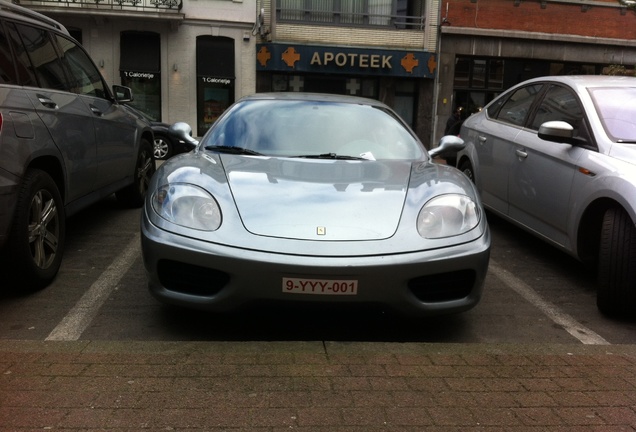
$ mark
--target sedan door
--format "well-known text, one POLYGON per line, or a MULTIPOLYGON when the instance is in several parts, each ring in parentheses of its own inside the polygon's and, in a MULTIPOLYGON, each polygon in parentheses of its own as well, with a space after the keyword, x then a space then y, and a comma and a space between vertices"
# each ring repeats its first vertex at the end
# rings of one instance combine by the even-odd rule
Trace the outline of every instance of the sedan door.
POLYGON ((583 136, 589 139, 583 110, 576 95, 569 88, 558 85, 551 85, 547 90, 527 127, 517 137, 514 144, 514 157, 510 166, 508 183, 509 199, 509 217, 562 246, 567 244, 567 224, 574 176, 577 171, 577 164, 585 149, 570 144, 545 141, 538 137, 538 129, 543 122, 559 120, 567 122, 574 127, 575 136, 583 136))
POLYGON ((533 103, 543 86, 542 84, 535 84, 517 90, 488 107, 487 112, 468 119, 461 134, 468 133, 468 137, 462 135, 463 138, 473 141, 479 166, 479 172, 477 180, 484 205, 490 209, 505 215, 509 214, 509 179, 515 158, 515 142, 522 129, 533 103))

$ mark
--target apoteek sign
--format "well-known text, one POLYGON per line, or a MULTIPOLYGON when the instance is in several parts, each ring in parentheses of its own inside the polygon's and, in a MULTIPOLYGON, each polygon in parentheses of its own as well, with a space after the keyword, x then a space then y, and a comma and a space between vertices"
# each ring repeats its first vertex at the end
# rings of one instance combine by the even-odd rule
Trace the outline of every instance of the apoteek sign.
POLYGON ((335 74, 364 75, 403 77, 434 78, 437 66, 435 55, 427 52, 417 51, 382 50, 353 48, 279 44, 269 43, 265 44, 257 44, 257 71, 330 73, 335 74))

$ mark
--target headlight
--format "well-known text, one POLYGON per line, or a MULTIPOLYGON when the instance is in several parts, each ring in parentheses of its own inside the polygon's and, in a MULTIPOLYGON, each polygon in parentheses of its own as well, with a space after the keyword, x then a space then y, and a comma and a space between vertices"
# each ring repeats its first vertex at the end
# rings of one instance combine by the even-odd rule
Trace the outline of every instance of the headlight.
POLYGON ((172 223, 189 228, 207 231, 213 231, 218 229, 222 220, 220 208, 217 202, 208 192, 197 186, 189 184, 170 184, 159 187, 153 194, 151 200, 153 210, 161 217, 172 223))
POLYGON ((417 224, 417 228, 420 235, 425 238, 431 239, 449 237, 459 235, 469 231, 478 225, 480 217, 478 208, 475 202, 469 196, 454 194, 449 194, 436 197, 425 204, 418 215, 417 224))

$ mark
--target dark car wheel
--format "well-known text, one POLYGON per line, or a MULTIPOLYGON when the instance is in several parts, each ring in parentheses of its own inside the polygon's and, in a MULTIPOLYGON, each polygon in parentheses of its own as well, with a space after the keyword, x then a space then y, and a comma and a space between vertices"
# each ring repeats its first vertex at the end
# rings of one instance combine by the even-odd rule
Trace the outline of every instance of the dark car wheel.
POLYGON ((475 180, 474 171, 472 166, 470 162, 468 161, 464 161, 459 165, 459 170, 462 171, 473 183, 475 180))
POLYGON ((170 140, 164 137, 159 135, 155 135, 154 144, 154 156, 156 160, 164 160, 168 159, 173 155, 174 151, 173 146, 170 140))
POLYGON ((602 224, 599 253, 597 305, 600 311, 609 315, 633 315, 636 310, 636 229, 630 217, 622 208, 611 208, 605 212, 602 224))
POLYGON ((45 287, 54 279, 60 267, 62 258, 65 238, 65 219, 63 202, 57 186, 53 180, 46 172, 36 169, 31 169, 27 171, 19 191, 15 217, 6 250, 7 254, 5 263, 8 270, 8 281, 11 287, 19 291, 34 291, 45 287))
POLYGON ((148 140, 142 139, 135 168, 133 183, 125 188, 116 193, 117 199, 123 204, 129 207, 139 207, 143 205, 144 199, 148 189, 150 180, 156 169, 155 161, 152 147, 148 140))

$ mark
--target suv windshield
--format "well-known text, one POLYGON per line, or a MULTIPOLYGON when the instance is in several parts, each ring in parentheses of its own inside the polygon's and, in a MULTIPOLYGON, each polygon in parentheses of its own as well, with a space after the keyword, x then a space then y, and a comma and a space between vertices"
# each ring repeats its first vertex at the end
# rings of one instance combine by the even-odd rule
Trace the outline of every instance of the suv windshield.
POLYGON ((597 111, 607 134, 614 142, 636 143, 636 87, 620 87, 616 88, 601 88, 589 89, 597 111))

